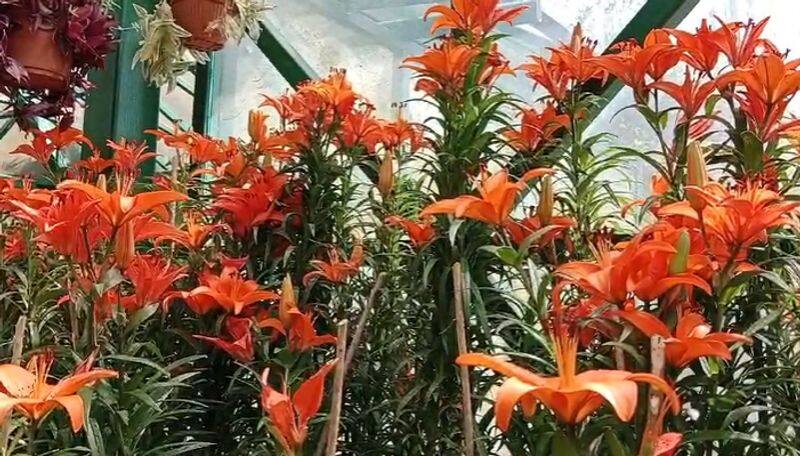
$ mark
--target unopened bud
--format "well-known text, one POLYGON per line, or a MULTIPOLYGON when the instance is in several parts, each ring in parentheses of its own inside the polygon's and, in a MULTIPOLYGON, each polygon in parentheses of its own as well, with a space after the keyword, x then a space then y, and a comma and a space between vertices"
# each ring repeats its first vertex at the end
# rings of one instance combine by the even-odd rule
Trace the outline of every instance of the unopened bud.
POLYGON ((570 44, 570 49, 575 52, 580 50, 583 41, 582 28, 579 22, 574 27, 572 33, 570 44))
MULTIPOLYGON (((693 142, 688 146, 687 155, 687 170, 686 185, 702 188, 708 184, 708 177, 705 159, 702 149, 697 142, 693 142)), ((702 210, 706 204, 703 199, 692 195, 686 196, 694 210, 702 210)))
POLYGON ((708 177, 705 160, 702 149, 697 142, 693 142, 688 146, 687 157, 687 185, 702 187, 708 184, 708 177))
POLYGON ((393 188, 394 184, 393 154, 389 151, 387 151, 379 169, 378 190, 383 198, 387 198, 390 194, 393 188))
POLYGON ((248 127, 248 133, 252 140, 252 141, 256 143, 260 141, 260 139, 264 137, 266 133, 266 124, 265 126, 266 117, 261 111, 257 110, 252 110, 249 112, 248 127))
POLYGON ((287 327, 290 323, 290 317, 289 312, 296 307, 296 298, 294 288, 290 276, 287 274, 282 283, 281 297, 279 307, 279 320, 287 327))
POLYGON ((681 274, 686 272, 688 268, 688 259, 691 246, 691 240, 689 234, 685 229, 680 234, 676 246, 676 253, 670 262, 669 269, 670 274, 673 275, 681 274))
POLYGON ((96 187, 100 189, 105 192, 107 191, 107 176, 104 174, 100 174, 97 179, 96 187))
POLYGON ((552 179, 551 175, 545 175, 542 179, 542 185, 539 197, 539 203, 537 209, 537 215, 542 226, 549 225, 553 217, 554 201, 554 196, 552 184, 552 179))

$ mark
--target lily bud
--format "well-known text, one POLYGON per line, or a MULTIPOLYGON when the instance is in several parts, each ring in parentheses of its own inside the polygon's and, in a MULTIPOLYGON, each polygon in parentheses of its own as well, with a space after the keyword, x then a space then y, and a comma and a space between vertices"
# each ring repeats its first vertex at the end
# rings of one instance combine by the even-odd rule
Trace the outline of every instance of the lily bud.
POLYGON ((390 194, 393 188, 394 182, 393 155, 390 151, 387 151, 383 161, 381 164, 379 171, 378 189, 383 198, 387 198, 390 194))
POLYGON ((135 236, 130 222, 121 225, 115 234, 114 245, 114 253, 116 264, 122 268, 127 267, 133 259, 135 255, 135 236))
POLYGON ((537 208, 537 215, 542 226, 549 225, 553 217, 554 201, 554 196, 552 184, 552 179, 551 175, 545 175, 542 179, 542 185, 537 208))
POLYGON ((287 327, 290 323, 290 317, 289 313, 291 309, 296 308, 296 297, 293 285, 290 276, 287 274, 282 283, 281 297, 279 307, 279 320, 287 327))
POLYGON ((105 192, 107 192, 107 176, 104 174, 100 174, 97 179, 96 186, 98 188, 105 192))
POLYGON ((673 275, 681 274, 686 272, 688 268, 688 258, 691 246, 691 240, 688 231, 684 230, 680 233, 676 246, 677 252, 670 262, 669 269, 670 274, 673 275))
POLYGON ((266 117, 260 110, 252 110, 249 112, 248 127, 248 134, 254 143, 258 143, 266 134, 266 117))
MULTIPOLYGON (((704 155, 700 146, 697 142, 693 142, 688 146, 687 155, 687 172, 686 185, 702 188, 708 184, 708 175, 704 155)), ((704 200, 695 196, 690 195, 687 197, 692 207, 696 210, 702 210, 706 204, 704 200)))
POLYGON ((572 33, 570 44, 570 49, 575 52, 580 50, 583 41, 582 28, 579 22, 574 27, 572 33))

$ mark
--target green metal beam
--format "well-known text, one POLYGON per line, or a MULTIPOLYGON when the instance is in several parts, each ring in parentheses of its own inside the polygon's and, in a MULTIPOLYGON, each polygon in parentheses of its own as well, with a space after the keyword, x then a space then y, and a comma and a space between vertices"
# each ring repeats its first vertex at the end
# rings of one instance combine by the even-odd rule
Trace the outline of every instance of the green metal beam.
POLYGON ((206 64, 197 66, 195 72, 195 86, 193 91, 194 95, 192 118, 192 126, 194 131, 205 134, 212 134, 212 115, 214 111, 214 94, 215 88, 218 84, 218 74, 215 54, 211 53, 209 61, 206 64))
POLYGON ((283 36, 273 28, 266 25, 262 27, 261 34, 257 42, 258 47, 270 61, 277 70, 292 87, 297 88, 302 82, 318 78, 314 71, 291 46, 283 36))
MULTIPOLYGON (((97 145, 104 145, 108 139, 117 140, 124 138, 137 141, 146 141, 151 148, 155 149, 155 139, 150 135, 144 135, 144 130, 158 128, 160 90, 149 85, 138 68, 132 68, 133 57, 138 48, 139 33, 131 26, 137 19, 132 0, 119 2, 119 7, 115 13, 120 24, 119 41, 116 52, 108 57, 105 70, 92 73, 90 79, 96 86, 89 94, 84 125, 84 129, 89 138, 97 145)), ((152 174, 154 167, 154 159, 143 165, 143 175, 152 174)), ((144 8, 151 9, 155 6, 156 0, 136 0, 144 8)))
MULTIPOLYGON (((628 40, 634 39, 641 43, 649 32, 654 29, 668 27, 677 27, 680 23, 694 8, 700 0, 647 0, 643 6, 615 38, 604 53, 608 53, 614 45, 628 40)), ((622 84, 610 77, 605 85, 594 88, 595 93, 600 94, 607 103, 623 88, 622 84)), ((605 106, 601 106, 597 111, 598 112, 605 106)))

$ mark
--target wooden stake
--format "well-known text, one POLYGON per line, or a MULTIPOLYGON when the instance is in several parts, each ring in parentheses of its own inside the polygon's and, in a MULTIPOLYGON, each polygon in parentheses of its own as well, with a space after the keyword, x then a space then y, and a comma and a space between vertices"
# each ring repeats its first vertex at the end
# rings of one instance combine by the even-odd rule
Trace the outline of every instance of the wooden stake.
MULTIPOLYGON (((461 384, 462 402, 462 423, 464 438, 464 454, 467 456, 473 456, 475 447, 474 442, 473 415, 471 399, 471 390, 468 367, 464 366, 459 366, 459 375, 461 384)), ((463 303, 464 292, 463 277, 460 263, 455 263, 452 270, 453 274, 456 328, 458 351, 460 355, 467 354, 467 349, 466 326, 463 303)))
MULTIPOLYGON (((662 408, 663 394, 654 387, 649 387, 648 404, 648 411, 647 420, 639 455, 642 456, 649 456, 653 454, 655 444, 663 429, 663 417, 662 408)), ((659 378, 663 378, 665 374, 665 341, 663 337, 659 335, 653 335, 651 338, 651 373, 659 378)))
POLYGON ((345 374, 347 373, 360 343, 367 325, 369 316, 388 277, 386 273, 382 272, 378 276, 374 285, 371 291, 367 302, 360 317, 352 339, 348 348, 345 360, 345 374))
MULTIPOLYGON (((11 364, 17 365, 21 365, 22 359, 22 354, 25 343, 25 331, 27 323, 27 318, 25 315, 21 315, 16 323, 15 330, 12 342, 12 353, 11 364)), ((11 420, 7 419, 3 425, 0 432, 2 437, 3 451, 4 455, 9 454, 8 447, 8 442, 11 432, 11 420)))
POLYGON ((22 360, 22 352, 24 348, 25 336, 25 331, 27 323, 27 318, 25 315, 21 315, 16 323, 12 348, 12 355, 11 364, 20 365, 22 360))
POLYGON ((335 371, 333 389, 331 410, 327 428, 327 447, 326 456, 335 456, 337 448, 344 384, 346 365, 345 361, 347 348, 348 320, 345 319, 338 323, 337 340, 337 357, 338 363, 335 371))

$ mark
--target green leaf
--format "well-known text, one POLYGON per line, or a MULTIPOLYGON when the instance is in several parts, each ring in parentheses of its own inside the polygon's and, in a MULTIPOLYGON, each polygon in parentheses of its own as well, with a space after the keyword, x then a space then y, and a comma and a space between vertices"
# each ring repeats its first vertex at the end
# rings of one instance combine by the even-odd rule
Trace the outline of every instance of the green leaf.
POLYGON ((604 438, 606 442, 609 452, 610 456, 630 456, 630 452, 626 449, 615 433, 611 430, 607 430, 604 434, 604 438))
POLYGON ((561 432, 557 432, 554 436, 552 447, 552 452, 553 456, 582 456, 575 442, 570 439, 564 434, 561 432))
POLYGON ((147 306, 140 309, 134 313, 128 322, 126 326, 125 333, 126 337, 130 336, 143 322, 147 320, 155 314, 159 310, 160 305, 156 303, 147 306))
POLYGON ((507 246, 484 246, 480 249, 491 253, 494 255, 504 263, 510 266, 519 267, 524 259, 524 257, 516 250, 507 246))

